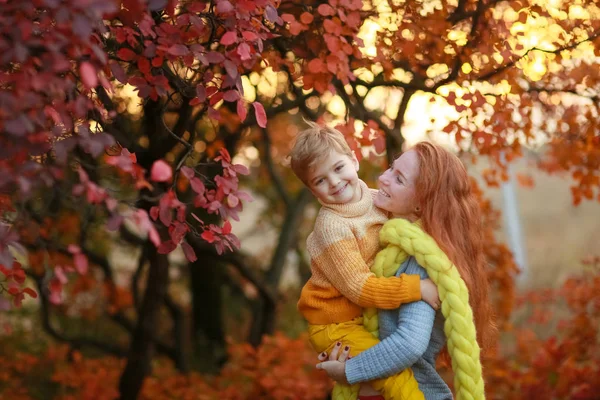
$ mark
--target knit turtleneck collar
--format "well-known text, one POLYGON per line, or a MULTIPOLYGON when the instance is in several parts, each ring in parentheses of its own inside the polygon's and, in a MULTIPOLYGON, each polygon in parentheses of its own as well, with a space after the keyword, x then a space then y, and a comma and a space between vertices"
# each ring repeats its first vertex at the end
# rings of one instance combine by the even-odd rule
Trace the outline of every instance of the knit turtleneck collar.
POLYGON ((373 206, 373 199, 368 187, 362 180, 358 181, 357 189, 360 193, 360 197, 358 201, 350 203, 340 204, 333 204, 325 203, 320 200, 319 201, 324 208, 328 209, 337 214, 344 217, 357 217, 366 214, 373 206))

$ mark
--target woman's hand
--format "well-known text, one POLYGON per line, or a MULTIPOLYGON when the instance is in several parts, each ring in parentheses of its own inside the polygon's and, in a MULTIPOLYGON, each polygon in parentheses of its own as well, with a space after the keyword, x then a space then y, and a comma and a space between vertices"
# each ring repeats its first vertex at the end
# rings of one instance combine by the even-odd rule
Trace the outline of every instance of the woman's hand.
POLYGON ((318 357, 321 363, 317 364, 315 368, 324 370, 328 373, 329 377, 342 384, 348 384, 345 372, 345 363, 348 358, 349 360, 349 346, 345 346, 341 353, 340 350, 342 347, 340 342, 338 342, 328 357, 326 352, 321 353, 318 357))

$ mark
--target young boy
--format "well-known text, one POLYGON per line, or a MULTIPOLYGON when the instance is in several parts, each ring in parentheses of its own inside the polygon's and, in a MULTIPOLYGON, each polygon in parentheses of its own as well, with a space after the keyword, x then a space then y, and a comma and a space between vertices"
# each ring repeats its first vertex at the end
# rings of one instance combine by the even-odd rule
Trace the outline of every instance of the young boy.
POLYGON ((309 323, 309 339, 313 347, 318 353, 330 351, 343 343, 350 347, 350 353, 352 357, 378 343, 376 338, 364 328, 362 318, 363 308, 394 309, 405 303, 423 299, 434 307, 438 300, 437 287, 429 280, 421 281, 418 275, 402 275, 398 277, 377 277, 369 270, 379 249, 379 231, 389 217, 373 205, 373 197, 376 191, 369 188, 357 175, 359 167, 358 160, 339 131, 308 122, 310 127, 299 134, 290 155, 292 170, 311 191, 322 205, 315 222, 314 228, 307 240, 307 247, 310 257, 312 275, 302 290, 297 308, 309 323))

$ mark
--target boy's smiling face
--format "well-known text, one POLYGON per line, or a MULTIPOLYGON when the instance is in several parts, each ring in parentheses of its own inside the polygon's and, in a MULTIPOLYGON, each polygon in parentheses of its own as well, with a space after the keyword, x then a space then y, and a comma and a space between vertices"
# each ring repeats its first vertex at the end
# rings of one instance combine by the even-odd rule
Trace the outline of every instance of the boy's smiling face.
POLYGON ((358 188, 358 184, 359 180, 357 172, 359 167, 358 161, 354 155, 351 157, 342 153, 332 150, 326 158, 318 162, 310 169, 306 181, 310 190, 322 202, 328 204, 342 204, 355 202, 360 200, 360 192, 358 188))

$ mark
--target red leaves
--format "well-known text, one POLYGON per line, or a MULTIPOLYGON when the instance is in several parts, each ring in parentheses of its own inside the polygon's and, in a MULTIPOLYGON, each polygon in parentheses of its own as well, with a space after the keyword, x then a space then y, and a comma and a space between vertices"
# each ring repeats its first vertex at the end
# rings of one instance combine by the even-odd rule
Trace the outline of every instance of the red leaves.
POLYGON ((132 61, 136 59, 137 58, 137 54, 132 50, 128 48, 122 48, 117 51, 117 55, 121 60, 128 61, 132 61))
POLYGON ((173 44, 168 48, 167 52, 172 55, 175 56, 184 56, 188 54, 189 53, 189 49, 185 45, 179 44, 173 44))
POLYGON ((221 44, 227 46, 238 42, 237 32, 233 31, 227 31, 222 37, 220 41, 221 44))
POLYGON ((335 15, 335 10, 328 4, 320 4, 317 9, 318 13, 322 16, 331 16, 335 15))
POLYGON ((303 24, 307 25, 311 24, 314 19, 313 15, 312 14, 308 12, 305 12, 300 15, 300 20, 303 24))
POLYGON ((227 248, 227 250, 232 251, 240 246, 239 240, 235 235, 231 234, 231 225, 229 221, 226 221, 222 227, 217 226, 212 224, 207 227, 201 235, 201 238, 207 242, 214 245, 218 254, 223 254, 227 248))
POLYGON ((98 84, 98 79, 97 72, 93 65, 87 61, 81 63, 80 68, 80 73, 82 81, 84 85, 87 89, 91 89, 95 88, 98 84))
POLYGON ((128 79, 128 78, 124 70, 119 63, 113 60, 111 60, 109 64, 110 66, 111 71, 115 79, 117 79, 120 83, 125 84, 127 83, 128 79))
POLYGON ((13 286, 6 291, 10 294, 9 295, 13 296, 13 303, 15 307, 21 307, 21 306, 26 294, 32 298, 37 298, 37 294, 34 290, 30 288, 26 288, 20 289, 13 286))
POLYGON ((195 262, 197 259, 197 257, 194 250, 188 243, 184 241, 181 244, 182 249, 186 258, 189 262, 195 262))
POLYGON ((223 94, 223 98, 225 101, 232 102, 237 101, 240 97, 239 92, 238 92, 234 90, 229 90, 223 94))
POLYGON ((217 4, 216 9, 218 13, 225 14, 230 13, 235 10, 233 6, 229 1, 225 0, 221 0, 217 2, 217 4))
POLYGON ((267 119, 266 114, 264 107, 261 103, 257 102, 255 102, 251 104, 253 104, 255 111, 255 115, 257 123, 260 127, 265 128, 266 128, 267 123, 267 119))
POLYGON ((315 58, 310 61, 307 66, 308 70, 312 73, 315 74, 323 72, 326 72, 326 67, 322 60, 318 58, 315 58))
MULTIPOLYGON (((110 230, 117 230, 125 220, 131 222, 162 251, 169 251, 180 244, 189 261, 196 257, 184 238, 193 229, 200 234, 207 229, 202 220, 188 219, 190 208, 177 199, 177 194, 168 187, 176 173, 166 160, 149 160, 150 170, 141 169, 134 154, 116 144, 112 133, 97 132, 89 126, 90 116, 98 120, 98 127, 110 126, 124 109, 110 104, 113 98, 98 90, 98 97, 90 98, 88 90, 103 87, 111 95, 112 83, 131 84, 143 100, 152 99, 160 102, 182 88, 170 86, 173 79, 164 68, 199 68, 195 78, 181 77, 196 90, 196 98, 190 102, 211 118, 228 122, 221 101, 236 103, 237 113, 241 120, 247 119, 247 105, 242 95, 241 74, 252 70, 262 58, 264 41, 272 38, 271 25, 265 26, 263 22, 282 23, 271 0, 260 1, 242 0, 235 3, 225 0, 217 0, 210 13, 217 12, 215 36, 211 35, 208 19, 199 14, 207 12, 207 4, 194 3, 182 5, 175 16, 176 0, 123 0, 119 2, 88 0, 84 11, 77 2, 40 2, 37 8, 18 1, 3 16, 4 22, 0 28, 0 49, 5 55, 2 64, 8 72, 0 78, 2 84, 10 89, 0 108, 0 123, 10 139, 0 139, 1 146, 11 159, 0 162, 0 187, 3 193, 11 193, 10 202, 18 210, 29 193, 44 193, 44 185, 69 189, 77 202, 84 202, 95 218, 102 218, 110 230), (140 190, 149 191, 148 196, 158 199, 149 212, 133 207, 140 190), (126 186, 129 199, 111 197, 118 185, 126 186), (154 221, 165 226, 166 235, 163 244, 154 221), (160 20, 153 19, 150 11, 165 9, 160 20), (50 156, 51 163, 38 162, 40 157, 50 156), (105 40, 116 45, 106 49, 105 40), (106 31, 96 31, 99 26, 106 26, 106 31), (74 182, 60 182, 65 177, 74 182)), ((246 166, 232 165, 228 154, 221 152, 222 175, 209 185, 192 170, 181 169, 183 175, 171 187, 179 189, 179 182, 188 178, 194 205, 224 218, 237 218, 243 202, 252 199, 238 187, 238 174, 248 173, 246 166)), ((62 290, 72 272, 87 273, 91 263, 80 247, 70 246, 70 261, 57 263, 49 282, 50 302, 62 302, 62 290)), ((18 238, 0 228, 0 263, 13 258, 6 249, 19 249, 18 238)), ((221 251, 238 246, 240 241, 226 227, 218 236, 221 251)), ((254 111, 258 125, 267 126, 266 112, 260 103, 255 103, 254 111)), ((127 142, 128 129, 119 138, 127 142)), ((54 237, 43 231, 44 241, 54 237)), ((211 152, 219 148, 216 140, 211 152)))
POLYGON ((170 253, 177 248, 177 244, 175 244, 172 240, 163 241, 157 249, 157 252, 161 254, 168 254, 170 253))
POLYGON ((250 60, 252 58, 251 53, 252 50, 250 46, 246 43, 241 43, 238 47, 237 49, 237 53, 242 61, 250 60))
POLYGON ((241 122, 245 121, 245 120, 247 116, 247 111, 245 107, 244 103, 242 99, 241 99, 237 101, 236 110, 241 122))
POLYGON ((173 173, 170 165, 163 160, 158 160, 153 163, 150 174, 150 180, 157 182, 168 182, 172 179, 173 173))

